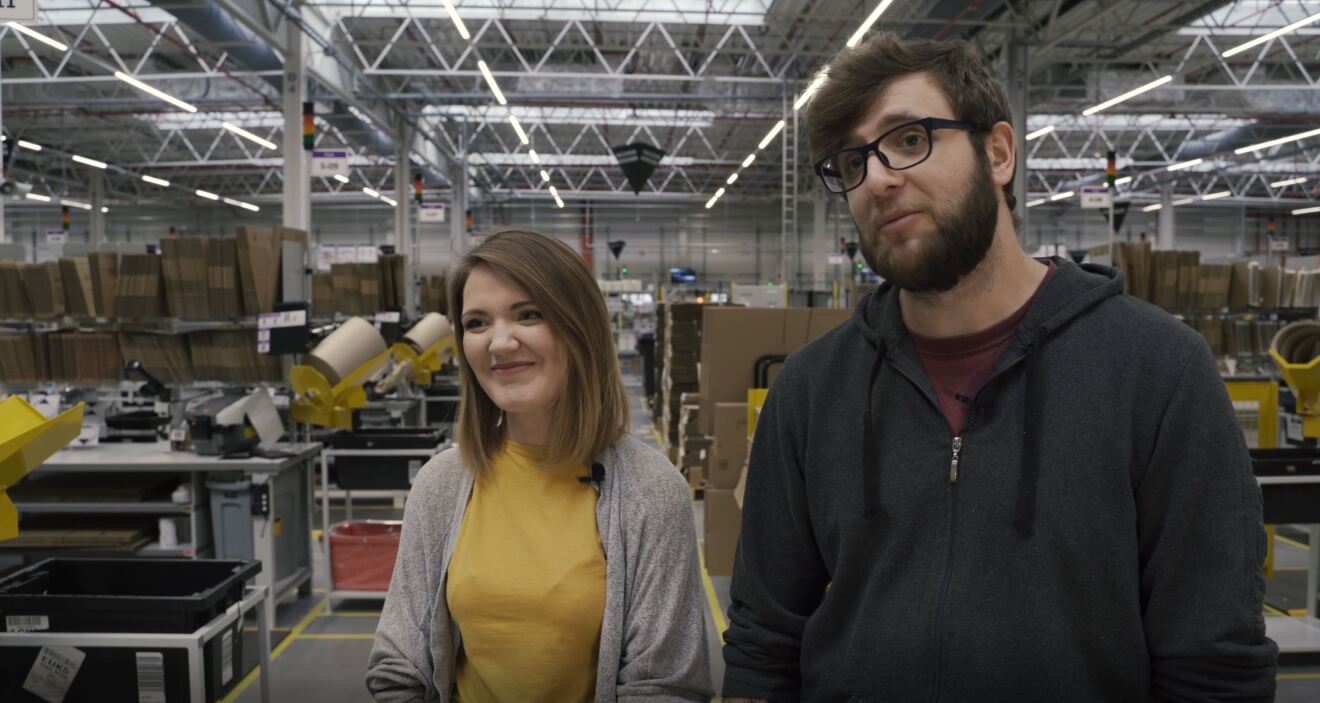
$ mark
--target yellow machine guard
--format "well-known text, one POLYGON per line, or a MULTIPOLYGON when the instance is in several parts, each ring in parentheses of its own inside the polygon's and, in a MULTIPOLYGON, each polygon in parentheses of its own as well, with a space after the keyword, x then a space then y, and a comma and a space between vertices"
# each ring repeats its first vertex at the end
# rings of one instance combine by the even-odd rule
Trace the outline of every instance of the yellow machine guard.
POLYGON ((386 360, 390 352, 386 350, 356 369, 332 388, 325 376, 311 366, 295 365, 290 373, 290 382, 297 396, 290 408, 290 417, 294 422, 310 424, 328 428, 352 429, 352 411, 366 406, 367 394, 363 387, 372 372, 379 368, 386 360))
POLYGON ((410 380, 415 384, 421 386, 430 386, 432 374, 439 371, 445 362, 457 356, 456 337, 452 334, 443 338, 420 354, 415 351, 412 346, 404 342, 398 342, 392 346, 391 353, 397 365, 412 362, 410 380))
POLYGON ((49 420, 22 398, 12 397, 0 402, 0 541, 15 538, 18 534, 18 512, 6 491, 52 455, 73 440, 79 435, 85 407, 83 403, 49 420))

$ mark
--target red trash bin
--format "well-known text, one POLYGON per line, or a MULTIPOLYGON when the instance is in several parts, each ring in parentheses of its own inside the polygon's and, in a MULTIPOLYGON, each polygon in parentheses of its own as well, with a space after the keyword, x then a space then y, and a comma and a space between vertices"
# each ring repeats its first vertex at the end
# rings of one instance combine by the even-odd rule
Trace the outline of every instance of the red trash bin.
POLYGON ((330 527, 330 555, 333 589, 338 590, 375 591, 388 591, 399 546, 402 525, 402 521, 346 521, 330 527))

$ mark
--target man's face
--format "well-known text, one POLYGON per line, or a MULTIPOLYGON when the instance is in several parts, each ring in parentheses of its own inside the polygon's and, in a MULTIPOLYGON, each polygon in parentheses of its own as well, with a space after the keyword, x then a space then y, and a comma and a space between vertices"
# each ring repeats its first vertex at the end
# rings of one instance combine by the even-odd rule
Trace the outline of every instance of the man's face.
MULTIPOLYGON (((911 168, 895 172, 887 168, 872 154, 868 160, 864 182, 846 195, 860 238, 860 247, 866 261, 878 275, 900 288, 915 293, 936 293, 950 290, 983 261, 995 236, 998 202, 987 156, 973 145, 967 131, 944 129, 934 131, 930 158, 911 168)), ((848 146, 866 145, 897 125, 925 117, 959 119, 940 89, 926 74, 911 74, 894 80, 878 97, 865 117, 854 129, 848 146)))

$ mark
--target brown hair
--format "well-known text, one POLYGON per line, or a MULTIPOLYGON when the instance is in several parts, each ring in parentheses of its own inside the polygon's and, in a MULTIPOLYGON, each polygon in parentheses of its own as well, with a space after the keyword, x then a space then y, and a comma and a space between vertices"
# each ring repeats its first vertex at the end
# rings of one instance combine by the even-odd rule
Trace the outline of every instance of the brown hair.
POLYGON ((463 293, 470 274, 476 267, 484 267, 523 289, 540 310, 567 357, 567 381, 552 410, 551 442, 548 460, 552 463, 589 463, 626 434, 630 426, 629 401, 623 385, 606 306, 597 283, 580 256, 564 243, 542 234, 526 230, 508 229, 495 231, 481 245, 465 254, 448 278, 449 313, 455 329, 460 371, 461 395, 456 434, 463 464, 478 475, 487 469, 494 455, 503 448, 506 426, 501 422, 502 412, 479 383, 464 354, 463 293))
MULTIPOLYGON (((894 79, 914 73, 927 73, 953 107, 954 118, 971 124, 970 137, 980 159, 984 162, 984 138, 997 122, 1013 122, 1005 89, 990 73, 986 65, 967 42, 960 40, 904 40, 889 32, 881 32, 853 48, 843 50, 828 64, 828 78, 811 100, 807 114, 807 129, 813 163, 844 146, 849 134, 871 109, 875 100, 894 79)), ((1002 187, 1008 208, 1011 212, 1016 204, 1011 181, 1002 187)))

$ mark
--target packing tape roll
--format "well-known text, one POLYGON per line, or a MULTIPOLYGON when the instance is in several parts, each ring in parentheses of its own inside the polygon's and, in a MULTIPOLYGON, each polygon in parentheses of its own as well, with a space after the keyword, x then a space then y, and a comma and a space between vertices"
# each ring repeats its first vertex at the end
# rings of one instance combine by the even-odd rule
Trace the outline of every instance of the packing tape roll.
POLYGON ((305 359, 305 363, 321 373, 333 387, 358 368, 386 350, 387 346, 379 331, 369 322, 359 317, 353 317, 324 339, 305 359))
POLYGON ((420 319, 403 337, 420 353, 425 351, 451 334, 453 329, 448 320, 441 314, 432 312, 420 319))
POLYGON ((1274 337, 1270 346, 1287 362, 1291 364, 1305 364, 1320 356, 1320 322, 1307 320, 1290 323, 1283 327, 1274 337))

